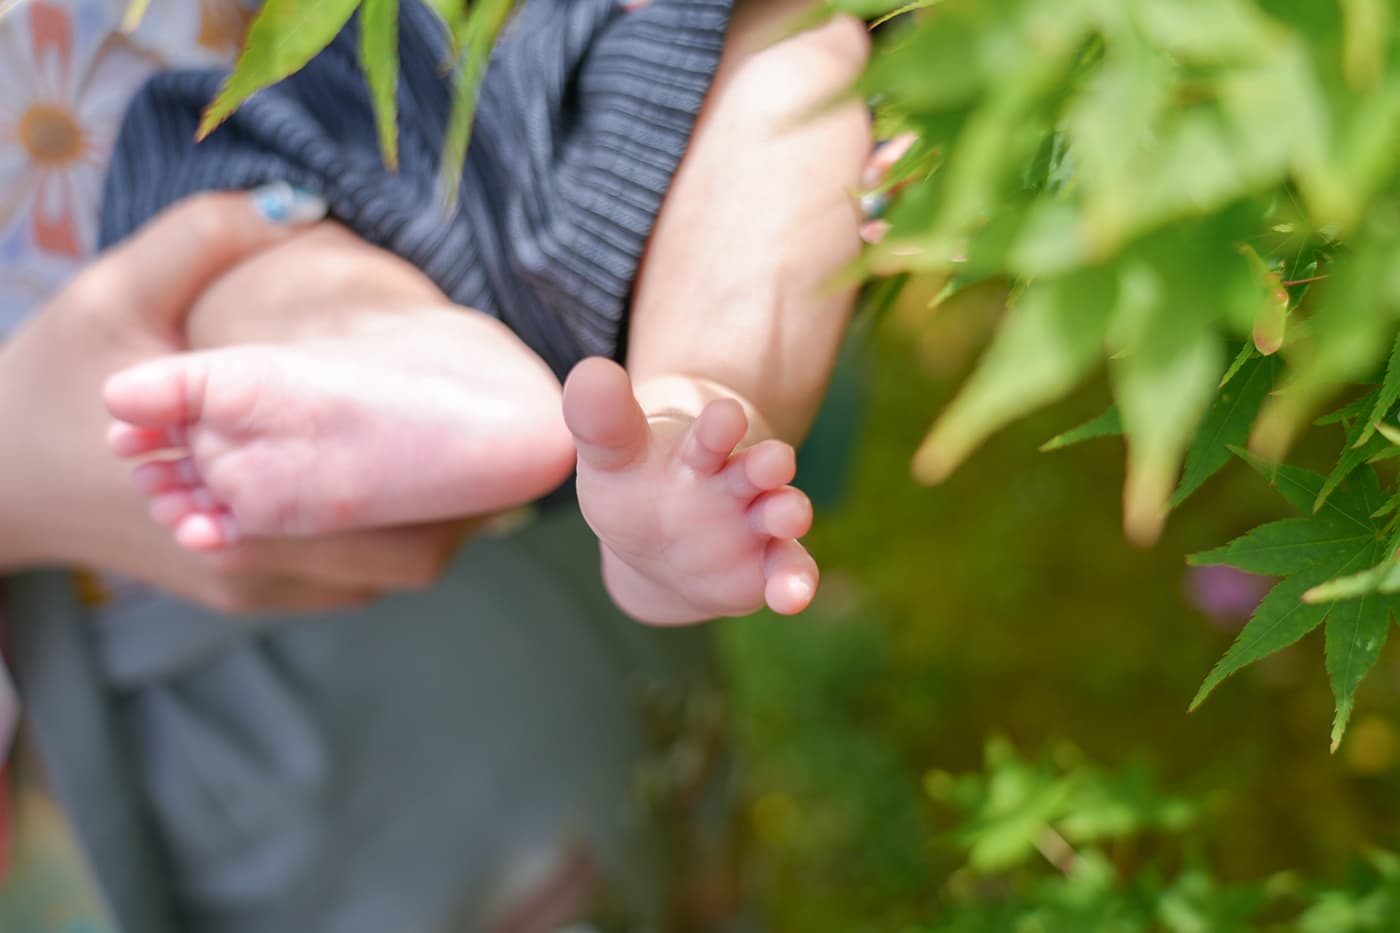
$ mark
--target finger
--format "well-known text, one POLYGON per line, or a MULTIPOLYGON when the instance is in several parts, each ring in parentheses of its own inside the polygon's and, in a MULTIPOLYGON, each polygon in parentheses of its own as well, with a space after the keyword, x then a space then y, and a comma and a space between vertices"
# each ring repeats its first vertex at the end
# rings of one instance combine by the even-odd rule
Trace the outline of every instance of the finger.
POLYGON ((573 435, 581 463, 599 470, 617 470, 633 462, 644 452, 649 434, 645 415, 636 401, 628 375, 619 364, 600 357, 583 360, 570 373, 563 390, 563 411, 566 424, 573 435))
POLYGON ((178 490, 190 490, 204 485, 191 457, 170 461, 156 461, 139 464, 132 471, 132 482, 140 492, 150 496, 178 490))
POLYGON ((320 198, 280 184, 249 192, 203 193, 189 197, 156 216, 121 245, 100 256, 82 277, 97 302, 104 306, 133 309, 154 323, 177 329, 188 306, 221 274, 254 253, 288 237, 292 233, 325 216, 325 204, 320 198))
POLYGON ((292 541, 284 539, 248 539, 223 551, 219 558, 226 569, 259 572, 276 572, 323 584, 354 587, 365 586, 383 590, 420 590, 436 583, 462 545, 469 522, 454 522, 398 528, 380 529, 292 541))
POLYGON ((747 515, 750 527, 755 533, 776 538, 789 539, 801 538, 810 530, 813 519, 813 510, 809 498, 797 488, 785 487, 780 489, 764 493, 749 507, 747 515))
POLYGON ((913 133, 902 133, 876 146, 862 171, 861 184, 866 191, 877 189, 884 184, 890 171, 910 149, 917 140, 917 135, 913 133))
POLYGON ((269 576, 220 582, 193 588, 187 593, 192 599, 220 612, 236 615, 262 615, 276 613, 323 612, 352 610, 364 607, 379 597, 381 593, 372 587, 339 587, 314 584, 295 578, 269 576))
POLYGON ((818 583, 819 573, 815 561, 799 543, 792 539, 774 539, 770 542, 765 551, 765 601, 772 610, 782 615, 791 615, 802 611, 809 606, 815 594, 818 583))
POLYGON ((726 478, 731 492, 738 498, 749 500, 763 492, 780 488, 792 482, 796 474, 796 454, 789 443, 769 438, 740 453, 726 469, 726 478))
POLYGON ((860 224, 859 235, 863 242, 873 245, 880 243, 888 232, 891 224, 882 220, 870 220, 860 224))
POLYGON ((718 399, 708 403, 688 431, 680 447, 680 461, 697 472, 706 475, 717 473, 725 466, 738 443, 742 440, 748 429, 748 421, 742 407, 734 399, 718 399))
POLYGON ((116 422, 109 428, 107 438, 109 447, 116 456, 124 458, 138 457, 153 453, 186 447, 187 440, 183 431, 176 429, 156 429, 144 428, 123 422, 116 422))

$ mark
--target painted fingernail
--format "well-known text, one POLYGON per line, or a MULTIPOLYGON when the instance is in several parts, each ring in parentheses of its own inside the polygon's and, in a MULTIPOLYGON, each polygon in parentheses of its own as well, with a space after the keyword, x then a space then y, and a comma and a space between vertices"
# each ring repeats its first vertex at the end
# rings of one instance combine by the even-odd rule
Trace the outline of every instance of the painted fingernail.
POLYGON ((291 185, 285 182, 274 182, 255 189, 250 193, 256 209, 271 223, 286 226, 300 226, 310 224, 323 219, 327 214, 328 206, 322 197, 312 192, 291 185))
POLYGON ((882 218, 888 209, 890 202, 888 196, 880 192, 869 192, 860 196, 860 206, 863 214, 867 220, 878 220, 882 218))

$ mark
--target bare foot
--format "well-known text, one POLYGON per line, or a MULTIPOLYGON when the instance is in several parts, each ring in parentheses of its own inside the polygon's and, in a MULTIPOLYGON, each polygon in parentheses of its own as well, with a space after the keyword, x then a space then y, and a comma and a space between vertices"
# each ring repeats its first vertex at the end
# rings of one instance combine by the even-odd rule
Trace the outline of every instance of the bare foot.
POLYGON ((578 448, 578 495, 583 514, 601 541, 605 579, 615 603, 637 619, 658 624, 674 624, 749 613, 766 605, 783 614, 799 613, 810 603, 818 582, 817 564, 797 541, 812 525, 812 505, 803 493, 789 485, 795 473, 795 456, 790 444, 770 439, 736 451, 751 427, 742 407, 730 398, 710 402, 697 417, 681 412, 647 416, 639 405, 626 373, 613 362, 590 358, 574 369, 564 389, 564 415, 578 448))
POLYGON ((286 344, 250 345, 170 356, 118 373, 105 386, 105 402, 116 419, 109 442, 119 457, 146 458, 132 473, 137 486, 152 497, 151 514, 191 550, 215 550, 244 537, 317 535, 364 527, 400 525, 494 511, 531 501, 566 480, 574 463, 573 446, 560 414, 560 387, 548 368, 498 321, 464 308, 397 313, 380 328, 286 344))

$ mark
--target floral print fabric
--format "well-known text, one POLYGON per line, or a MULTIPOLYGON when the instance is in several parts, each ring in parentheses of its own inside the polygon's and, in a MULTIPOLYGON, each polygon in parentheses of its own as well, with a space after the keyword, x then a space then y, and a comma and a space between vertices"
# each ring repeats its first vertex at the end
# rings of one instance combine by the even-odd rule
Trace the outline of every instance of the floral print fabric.
POLYGON ((119 29, 126 0, 0 0, 0 145, 0 338, 60 287, 94 252, 103 181, 114 141, 129 100, 156 71, 171 67, 227 63, 236 51, 250 12, 244 0, 154 0, 140 27, 128 36, 119 29))

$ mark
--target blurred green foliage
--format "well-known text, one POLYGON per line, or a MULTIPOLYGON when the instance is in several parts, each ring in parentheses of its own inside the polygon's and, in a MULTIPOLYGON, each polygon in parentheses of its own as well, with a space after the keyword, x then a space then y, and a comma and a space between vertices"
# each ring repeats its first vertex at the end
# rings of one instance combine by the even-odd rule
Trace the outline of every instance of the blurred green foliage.
MULTIPOLYGON (((1400 519, 1367 463, 1394 458, 1400 434, 1393 421, 1400 384, 1400 62, 1396 3, 1388 0, 943 0, 922 5, 886 28, 860 89, 878 101, 881 130, 918 136, 889 183, 900 186, 885 239, 861 259, 867 274, 899 274, 936 306, 990 282, 1003 285, 1005 311, 990 328, 989 346, 917 449, 913 469, 927 482, 942 482, 989 436, 1104 372, 1113 402, 1111 413, 1051 445, 1117 429, 1127 441, 1122 523, 1129 539, 1148 544, 1160 536, 1166 517, 1247 444, 1269 478, 1289 486, 1297 474, 1273 470, 1328 398, 1345 393, 1343 447, 1300 510, 1319 514, 1261 534, 1292 533, 1288 562, 1251 560, 1286 576, 1203 686, 1202 697, 1230 674, 1322 626, 1336 705, 1334 747, 1349 724, 1356 689, 1384 644, 1400 582, 1400 519), (1358 521, 1359 545, 1340 555, 1326 529, 1335 521, 1358 521)), ((832 0, 833 6, 872 16, 901 8, 895 2, 832 0)), ((1230 563, 1246 550, 1243 544, 1215 553, 1230 563)))
MULTIPOLYGON (((999 311, 998 294, 988 288, 981 303, 965 299, 931 312, 910 292, 864 348, 868 405, 846 498, 823 514, 809 539, 825 571, 819 605, 799 619, 762 617, 725 623, 722 632, 747 776, 754 884, 770 928, 781 933, 887 933, 944 930, 1252 929, 1385 930, 1400 927, 1393 883, 1365 854, 1400 844, 1400 655, 1384 650, 1349 739, 1334 756, 1313 740, 1332 714, 1327 678, 1310 661, 1316 642, 1284 649, 1220 688, 1210 714, 1185 712, 1205 670, 1245 619, 1213 617, 1194 605, 1184 555, 1280 516, 1287 506, 1248 469, 1224 471, 1203 486, 1150 552, 1123 545, 1112 489, 1121 473, 1114 444, 1100 440, 1046 455, 1034 451, 1060 423, 1101 413, 1108 388, 1100 381, 992 439, 971 469, 930 490, 909 475, 908 452, 926 427, 927 412, 959 384, 999 311), (1047 824, 1083 859, 1067 877, 1036 846, 1047 824), (1252 907, 1247 925, 1230 927, 1218 916, 1252 907), (987 735, 1007 736, 988 765, 987 735)), ((1313 468, 1326 462, 1342 429, 1335 425, 1298 450, 1297 459, 1313 468)))

